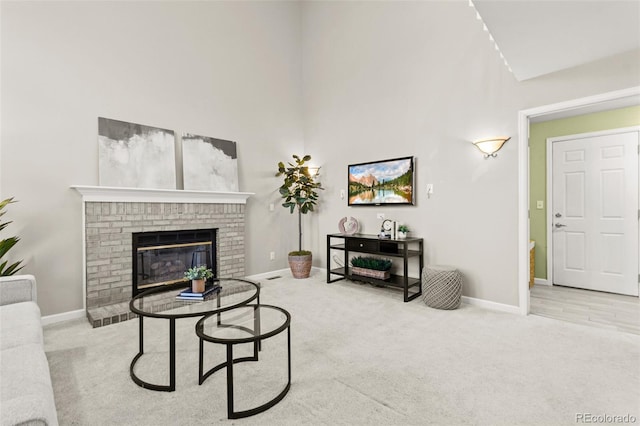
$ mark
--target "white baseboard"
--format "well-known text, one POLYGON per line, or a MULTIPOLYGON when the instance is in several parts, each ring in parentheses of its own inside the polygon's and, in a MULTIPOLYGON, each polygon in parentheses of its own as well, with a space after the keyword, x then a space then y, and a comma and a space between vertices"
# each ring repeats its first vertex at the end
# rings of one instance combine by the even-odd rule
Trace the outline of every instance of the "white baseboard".
MULTIPOLYGON (((519 314, 519 307, 470 297, 466 296, 462 296, 462 302, 471 305, 487 309, 504 312, 519 314)), ((42 325, 48 325, 70 320, 86 317, 86 311, 83 309, 45 316, 41 317, 42 325)), ((291 272, 289 268, 287 268, 251 275, 245 278, 258 281, 263 280, 267 280, 272 277, 281 276, 291 277, 291 272)), ((312 273, 326 274, 326 268, 312 267, 312 273)), ((549 285, 546 280, 535 278, 535 284, 549 285), (537 280, 544 281, 539 283, 537 280)))
POLYGON ((45 316, 42 317, 41 320, 43 326, 80 318, 86 318, 86 312, 83 308, 79 310, 71 311, 62 313, 45 316))
POLYGON ((534 284, 536 284, 548 286, 552 286, 552 285, 547 279, 539 278, 534 278, 534 284))
POLYGON ((462 296, 462 302, 470 305, 479 307, 491 310, 505 312, 514 314, 519 315, 521 314, 519 306, 508 305, 481 299, 466 296, 462 296))
MULTIPOLYGON (((282 269, 246 276, 245 278, 252 280, 258 281, 263 280, 267 280, 271 278, 279 276, 288 277, 292 277, 291 271, 288 267, 284 269, 282 269)), ((326 274, 326 269, 318 267, 312 267, 311 271, 311 275, 318 273, 322 274, 326 274)))
MULTIPOLYGON (((510 313, 519 315, 521 314, 519 306, 508 305, 476 298, 466 296, 462 296, 462 302, 471 305, 491 310, 510 313)), ((287 268, 258 274, 251 275, 246 277, 247 279, 259 281, 260 280, 265 280, 277 276, 282 276, 291 277, 290 269, 287 268)), ((326 274, 326 268, 316 267, 312 267, 312 274, 317 273, 326 274)))
MULTIPOLYGON (((476 298, 466 296, 462 296, 462 302, 471 305, 486 309, 514 314, 518 315, 522 314, 519 306, 508 305, 476 298)), ((258 280, 280 275, 283 276, 291 277, 291 273, 289 269, 282 269, 255 275, 247 276, 248 279, 258 280)), ((326 268, 316 267, 312 267, 312 274, 319 273, 326 276, 326 268)))

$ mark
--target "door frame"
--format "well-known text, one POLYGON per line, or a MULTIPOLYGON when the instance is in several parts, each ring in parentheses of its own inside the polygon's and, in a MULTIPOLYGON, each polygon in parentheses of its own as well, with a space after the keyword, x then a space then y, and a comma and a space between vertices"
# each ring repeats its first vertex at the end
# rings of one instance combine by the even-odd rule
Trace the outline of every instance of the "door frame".
POLYGON ((553 216, 552 212, 553 208, 553 161, 552 144, 556 142, 602 136, 633 132, 640 132, 640 126, 631 126, 633 127, 617 128, 600 131, 591 132, 562 136, 547 138, 546 143, 546 202, 547 210, 546 221, 547 249, 547 284, 553 287, 553 265, 554 261, 553 254, 553 216))
POLYGON ((529 150, 529 127, 530 119, 537 117, 594 106, 608 102, 636 96, 640 96, 640 86, 601 94, 518 111, 518 276, 519 314, 528 316, 530 309, 529 272, 529 150))

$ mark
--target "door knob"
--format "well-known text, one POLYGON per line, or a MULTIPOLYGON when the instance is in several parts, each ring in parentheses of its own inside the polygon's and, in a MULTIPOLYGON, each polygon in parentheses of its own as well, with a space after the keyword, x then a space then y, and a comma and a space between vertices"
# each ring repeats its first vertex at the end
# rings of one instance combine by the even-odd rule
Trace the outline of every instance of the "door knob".
POLYGON ((558 218, 562 217, 562 214, 558 213, 557 214, 556 212, 555 217, 558 218))
POLYGON ((566 227, 568 225, 557 223, 554 225, 555 227, 556 228, 566 227))

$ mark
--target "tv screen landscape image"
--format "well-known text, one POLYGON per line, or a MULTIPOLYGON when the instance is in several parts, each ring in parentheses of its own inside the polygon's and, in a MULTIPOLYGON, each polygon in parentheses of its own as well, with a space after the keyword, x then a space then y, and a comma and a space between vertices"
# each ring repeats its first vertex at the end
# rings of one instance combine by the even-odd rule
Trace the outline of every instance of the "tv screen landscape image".
POLYGON ((348 170, 348 206, 371 205, 414 205, 414 167, 413 156, 394 159, 349 165, 348 170))

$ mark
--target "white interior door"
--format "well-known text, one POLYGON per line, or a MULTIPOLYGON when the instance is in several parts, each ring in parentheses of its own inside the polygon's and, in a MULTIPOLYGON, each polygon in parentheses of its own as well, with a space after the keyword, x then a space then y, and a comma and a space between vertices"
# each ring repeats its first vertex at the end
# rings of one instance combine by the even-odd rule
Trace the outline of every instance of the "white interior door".
POLYGON ((638 131, 578 138, 552 142, 552 206, 553 284, 638 296, 638 131))

